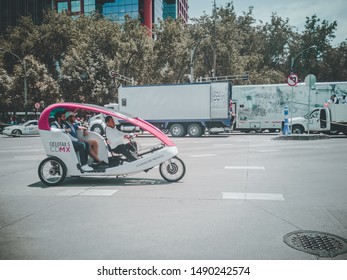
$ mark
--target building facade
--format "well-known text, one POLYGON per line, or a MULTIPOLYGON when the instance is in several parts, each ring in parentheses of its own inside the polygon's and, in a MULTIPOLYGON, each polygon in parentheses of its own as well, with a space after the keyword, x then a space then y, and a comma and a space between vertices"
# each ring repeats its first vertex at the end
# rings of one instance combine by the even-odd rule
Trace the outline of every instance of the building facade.
POLYGON ((65 12, 70 15, 75 16, 97 12, 113 21, 124 22, 126 14, 132 18, 138 18, 151 31, 152 25, 162 19, 172 18, 174 19, 181 18, 184 22, 188 23, 188 0, 0 0, 0 32, 2 32, 9 26, 15 26, 20 16, 32 16, 34 24, 38 24, 42 23, 44 10, 55 10, 59 12, 65 12))
POLYGON ((52 9, 53 7, 54 0, 0 0, 0 32, 5 31, 8 26, 13 26, 17 24, 18 19, 22 16, 32 16, 34 24, 38 24, 41 23, 43 19, 43 11, 46 10, 52 9))
POLYGON ((170 17, 171 18, 175 19, 180 18, 186 23, 188 22, 188 11, 189 7, 188 4, 188 0, 164 0, 163 3, 163 18, 165 19, 170 17))
POLYGON ((184 22, 188 22, 188 0, 54 0, 54 9, 60 12, 66 12, 72 15, 89 14, 96 11, 111 20, 119 22, 124 22, 126 14, 132 18, 138 18, 146 26, 151 29, 153 23, 157 23, 161 19, 165 19, 169 17, 174 18, 172 19, 182 18, 184 22))

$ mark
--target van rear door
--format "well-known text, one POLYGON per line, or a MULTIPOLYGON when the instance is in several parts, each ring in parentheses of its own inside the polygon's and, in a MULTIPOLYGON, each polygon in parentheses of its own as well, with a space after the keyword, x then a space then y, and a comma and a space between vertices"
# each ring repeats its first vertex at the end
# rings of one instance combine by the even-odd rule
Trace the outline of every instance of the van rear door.
POLYGON ((212 83, 211 82, 210 87, 211 117, 211 119, 215 119, 228 118, 229 104, 229 83, 212 83))

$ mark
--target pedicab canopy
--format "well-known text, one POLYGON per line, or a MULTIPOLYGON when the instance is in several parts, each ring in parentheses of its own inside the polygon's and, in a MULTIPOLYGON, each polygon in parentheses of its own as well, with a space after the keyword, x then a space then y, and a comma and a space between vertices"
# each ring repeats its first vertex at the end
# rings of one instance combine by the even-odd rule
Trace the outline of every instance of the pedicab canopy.
POLYGON ((61 110, 70 111, 80 110, 104 114, 112 116, 125 121, 139 127, 139 128, 150 133, 160 140, 167 146, 176 146, 164 133, 154 126, 147 122, 139 118, 133 118, 100 106, 87 104, 71 103, 57 103, 49 106, 41 113, 38 124, 39 130, 50 130, 50 118, 52 118, 56 112, 61 110))

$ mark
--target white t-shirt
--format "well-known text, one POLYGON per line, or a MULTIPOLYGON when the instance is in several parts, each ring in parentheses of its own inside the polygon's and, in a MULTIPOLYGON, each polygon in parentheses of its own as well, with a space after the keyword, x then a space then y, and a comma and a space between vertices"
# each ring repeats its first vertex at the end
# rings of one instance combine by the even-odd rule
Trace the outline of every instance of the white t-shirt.
POLYGON ((124 133, 118 130, 116 127, 112 128, 108 126, 107 125, 105 132, 108 142, 111 148, 112 149, 116 148, 119 145, 124 144, 123 140, 124 138, 124 133))

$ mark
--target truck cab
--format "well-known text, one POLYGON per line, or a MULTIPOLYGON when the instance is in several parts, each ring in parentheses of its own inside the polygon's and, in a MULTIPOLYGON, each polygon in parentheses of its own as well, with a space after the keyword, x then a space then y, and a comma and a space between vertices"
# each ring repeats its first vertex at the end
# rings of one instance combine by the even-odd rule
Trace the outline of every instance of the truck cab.
POLYGON ((314 109, 311 113, 299 118, 293 118, 292 123, 293 128, 292 131, 293 134, 301 134, 307 132, 308 130, 314 132, 321 132, 331 134, 337 134, 341 132, 347 135, 347 105, 343 104, 330 104, 323 108, 314 109))
POLYGON ((292 127, 293 125, 292 132, 294 134, 302 134, 308 131, 309 130, 313 132, 321 132, 330 131, 331 127, 331 114, 329 108, 318 108, 316 109, 315 109, 310 113, 302 117, 297 117, 292 119, 292 127))

